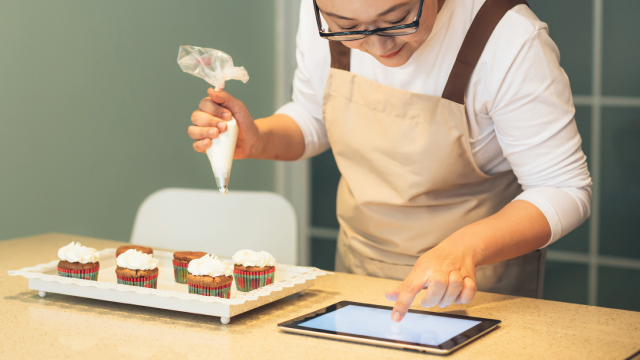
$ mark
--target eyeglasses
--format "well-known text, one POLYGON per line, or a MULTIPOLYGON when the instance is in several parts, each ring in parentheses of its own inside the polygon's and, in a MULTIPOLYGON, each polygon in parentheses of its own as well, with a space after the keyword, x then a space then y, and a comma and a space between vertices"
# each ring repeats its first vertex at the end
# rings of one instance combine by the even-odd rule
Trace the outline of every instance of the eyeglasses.
POLYGON ((399 36, 412 34, 417 32, 424 2, 424 0, 420 1, 418 12, 413 22, 407 24, 371 30, 359 31, 331 32, 326 32, 322 25, 320 17, 320 10, 317 4, 316 0, 313 0, 317 24, 320 36, 329 40, 340 41, 350 41, 362 39, 369 35, 390 36, 399 36))

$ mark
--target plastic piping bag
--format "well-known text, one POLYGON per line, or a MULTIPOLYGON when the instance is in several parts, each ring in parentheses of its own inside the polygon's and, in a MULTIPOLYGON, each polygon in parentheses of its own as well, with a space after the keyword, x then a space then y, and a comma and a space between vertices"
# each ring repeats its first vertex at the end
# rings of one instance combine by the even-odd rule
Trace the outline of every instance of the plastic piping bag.
MULTIPOLYGON (((219 50, 190 46, 179 46, 178 63, 183 71, 203 79, 213 86, 216 91, 224 88, 225 81, 234 79, 247 83, 249 77, 244 67, 234 67, 232 59, 229 55, 219 50)), ((207 152, 220 194, 226 195, 228 191, 229 179, 238 132, 237 121, 233 118, 227 122, 227 130, 212 141, 212 145, 207 152)))

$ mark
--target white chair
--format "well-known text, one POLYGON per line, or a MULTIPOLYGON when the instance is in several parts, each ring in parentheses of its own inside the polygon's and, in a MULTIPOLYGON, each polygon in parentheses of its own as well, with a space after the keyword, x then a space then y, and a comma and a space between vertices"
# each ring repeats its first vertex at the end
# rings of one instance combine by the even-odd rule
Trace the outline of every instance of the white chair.
POLYGON ((291 204, 283 197, 277 194, 265 192, 231 191, 224 197, 216 190, 173 188, 167 188, 155 192, 145 199, 138 210, 131 238, 131 243, 170 250, 183 251, 203 251, 230 258, 236 251, 243 249, 266 250, 275 257, 278 263, 287 264, 298 264, 297 224, 295 212, 291 204))

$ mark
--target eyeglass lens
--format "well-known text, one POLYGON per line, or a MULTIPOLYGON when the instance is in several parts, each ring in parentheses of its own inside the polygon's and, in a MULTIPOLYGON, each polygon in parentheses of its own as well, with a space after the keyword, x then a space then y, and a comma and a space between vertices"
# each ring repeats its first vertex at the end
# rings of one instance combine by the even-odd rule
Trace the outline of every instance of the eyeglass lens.
MULTIPOLYGON (((411 28, 408 28, 392 30, 375 33, 375 35, 384 36, 399 36, 413 34, 418 30, 416 26, 411 28)), ((342 35, 330 36, 326 38, 330 40, 348 41, 359 40, 364 38, 368 35, 357 34, 352 35, 342 35)))

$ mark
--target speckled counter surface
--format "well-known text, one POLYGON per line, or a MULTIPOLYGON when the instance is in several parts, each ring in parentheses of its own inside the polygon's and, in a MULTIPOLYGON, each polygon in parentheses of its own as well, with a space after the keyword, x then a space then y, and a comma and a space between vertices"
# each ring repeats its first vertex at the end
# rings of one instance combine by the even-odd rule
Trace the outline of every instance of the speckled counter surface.
MULTIPOLYGON (((341 300, 390 305, 383 297, 384 291, 394 288, 399 282, 339 273, 318 278, 316 285, 303 296, 287 298, 232 318, 230 325, 221 325, 218 318, 52 294, 43 299, 34 291, 28 289, 28 279, 8 276, 6 272, 54 260, 60 247, 74 241, 99 249, 118 246, 123 243, 61 234, 46 234, 37 236, 0 242, 0 359, 153 359, 365 359, 385 359, 394 358, 421 359, 440 356, 285 333, 278 330, 276 324, 341 300)), ((640 313, 485 293, 479 293, 471 304, 434 310, 444 312, 499 319, 503 321, 499 328, 446 358, 459 359, 626 359, 640 349, 640 313)), ((420 309, 419 300, 412 307, 420 309)))

